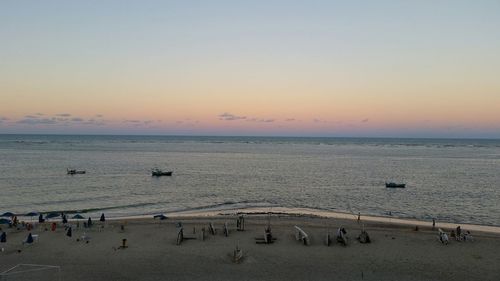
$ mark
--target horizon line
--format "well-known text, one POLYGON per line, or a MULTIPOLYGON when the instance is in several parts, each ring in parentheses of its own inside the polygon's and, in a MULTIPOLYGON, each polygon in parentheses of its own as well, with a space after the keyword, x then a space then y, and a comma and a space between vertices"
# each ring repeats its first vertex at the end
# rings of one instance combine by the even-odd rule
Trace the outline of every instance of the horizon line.
POLYGON ((343 139, 402 139, 441 140, 496 140, 500 141, 500 138, 476 137, 409 137, 387 136, 309 136, 287 135, 224 135, 192 135, 184 134, 186 135, 178 134, 97 134, 69 134, 47 133, 42 134, 38 133, 0 133, 0 136, 14 136, 18 135, 23 136, 107 136, 140 137, 225 137, 232 138, 238 137, 261 138, 320 138, 343 139))

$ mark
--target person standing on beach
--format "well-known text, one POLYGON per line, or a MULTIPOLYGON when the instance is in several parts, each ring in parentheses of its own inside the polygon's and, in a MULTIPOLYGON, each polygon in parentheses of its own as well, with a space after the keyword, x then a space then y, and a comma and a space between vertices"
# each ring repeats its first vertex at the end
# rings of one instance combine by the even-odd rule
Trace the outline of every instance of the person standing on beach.
MULTIPOLYGON (((7 236, 6 232, 2 232, 2 234, 0 236, 0 243, 6 243, 7 241, 7 236)), ((5 250, 3 246, 1 249, 2 253, 5 250)))
POLYGON ((358 214, 357 221, 359 225, 360 219, 360 212, 358 212, 358 214))
POLYGON ((435 227, 435 218, 433 218, 432 221, 432 228, 434 231, 435 227))

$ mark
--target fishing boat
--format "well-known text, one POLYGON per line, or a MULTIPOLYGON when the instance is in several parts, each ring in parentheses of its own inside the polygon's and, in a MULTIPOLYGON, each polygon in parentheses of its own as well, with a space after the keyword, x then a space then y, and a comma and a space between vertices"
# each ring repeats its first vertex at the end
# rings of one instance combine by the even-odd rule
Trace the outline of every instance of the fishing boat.
POLYGON ((385 184, 386 188, 405 188, 406 186, 406 184, 402 183, 386 182, 385 184))
POLYGON ((69 175, 82 174, 86 174, 86 171, 84 170, 68 169, 67 170, 67 174, 69 175))
POLYGON ((158 177, 161 176, 172 176, 173 172, 174 171, 163 171, 157 168, 154 168, 152 171, 152 176, 158 177))

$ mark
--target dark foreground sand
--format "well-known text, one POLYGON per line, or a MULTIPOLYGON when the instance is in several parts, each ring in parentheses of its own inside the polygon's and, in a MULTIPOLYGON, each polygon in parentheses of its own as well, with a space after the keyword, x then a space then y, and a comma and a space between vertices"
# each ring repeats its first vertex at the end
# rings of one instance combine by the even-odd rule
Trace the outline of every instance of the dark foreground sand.
MULTIPOLYGON (((361 244, 354 239, 360 232, 360 225, 354 220, 273 215, 271 221, 273 235, 279 239, 272 245, 257 245, 253 237, 262 237, 267 223, 267 216, 246 216, 246 232, 236 232, 236 216, 201 217, 195 218, 171 218, 161 222, 148 219, 127 221, 124 232, 120 228, 121 221, 107 222, 101 232, 98 226, 87 232, 91 239, 90 243, 76 242, 77 238, 83 234, 83 230, 73 231, 73 238, 68 238, 60 226, 56 232, 46 231, 40 225, 33 233, 39 234, 39 241, 32 246, 21 246, 27 232, 8 229, 8 243, 0 245, 6 248, 4 252, 0 252, 0 272, 21 263, 55 265, 61 266, 61 280, 307 280, 500 280, 500 235, 491 233, 473 233, 475 242, 452 242, 445 246, 437 241, 437 231, 422 227, 416 232, 413 227, 376 222, 364 222, 373 242, 369 244, 361 244), (179 221, 183 222, 186 236, 199 237, 201 228, 208 228, 208 222, 212 221, 218 229, 217 235, 208 235, 206 240, 186 240, 180 246, 176 245, 176 229, 174 224, 179 221), (335 243, 328 248, 324 243, 327 230, 334 234, 340 225, 346 226, 351 243, 346 247, 335 243), (305 246, 294 239, 294 225, 299 225, 311 237, 311 246, 305 246), (238 242, 245 255, 241 264, 232 263, 231 255, 238 242), (229 237, 223 237, 222 228, 224 221, 229 221, 231 231, 229 237), (115 249, 121 245, 122 238, 127 238, 129 248, 125 249, 115 249), (192 234, 195 226, 197 234, 192 234)), ((57 276, 48 271, 39 271, 36 279, 31 279, 32 275, 25 274, 11 275, 7 280, 56 280, 57 276)))

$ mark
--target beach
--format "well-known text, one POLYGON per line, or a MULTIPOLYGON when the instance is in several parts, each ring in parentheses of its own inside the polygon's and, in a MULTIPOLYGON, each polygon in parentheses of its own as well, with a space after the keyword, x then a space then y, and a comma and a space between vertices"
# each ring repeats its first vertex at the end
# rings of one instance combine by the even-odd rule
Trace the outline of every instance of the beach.
MULTIPOLYGON (((36 226, 32 233, 38 235, 38 241, 28 246, 21 244, 28 234, 27 230, 17 230, 1 226, 7 231, 8 242, 2 245, 6 250, 0 253, 0 272, 20 264, 32 264, 53 265, 60 267, 60 280, 381 280, 496 280, 500 274, 500 257, 497 251, 500 247, 500 237, 498 233, 472 231, 474 242, 456 241, 452 239, 447 246, 438 242, 437 227, 433 230, 430 223, 415 230, 415 225, 372 220, 324 217, 294 214, 245 214, 245 231, 236 231, 236 215, 229 213, 211 214, 182 214, 163 220, 150 218, 109 220, 103 223, 96 221, 91 229, 76 229, 75 221, 70 222, 73 226, 72 238, 68 237, 62 225, 58 225, 56 231, 51 231, 49 224, 36 226), (325 238, 328 230, 333 238, 340 225, 346 228, 349 241, 346 247, 333 240, 330 246, 325 246, 325 238), (256 244, 256 237, 262 238, 269 222, 276 241, 271 244, 256 244), (310 245, 306 246, 295 239, 294 225, 301 227, 309 235, 310 245), (363 227, 369 233, 372 243, 362 244, 355 240, 363 227), (197 239, 185 240, 178 246, 176 225, 181 221, 185 237, 197 239), (233 252, 237 245, 243 250, 243 257, 238 264, 233 261, 233 252), (223 226, 226 221, 229 227, 229 237, 223 235, 223 226), (210 221, 218 232, 214 235, 208 233, 210 221), (91 239, 87 242, 80 240, 84 232, 91 239), (201 228, 207 229, 205 240, 201 239, 201 228), (126 248, 120 248, 123 239, 127 239, 126 248)), ((54 270, 36 272, 38 280, 58 280, 54 270)), ((13 280, 28 280, 28 275, 17 274, 13 280)), ((443 228, 448 232, 452 229, 443 228)))

